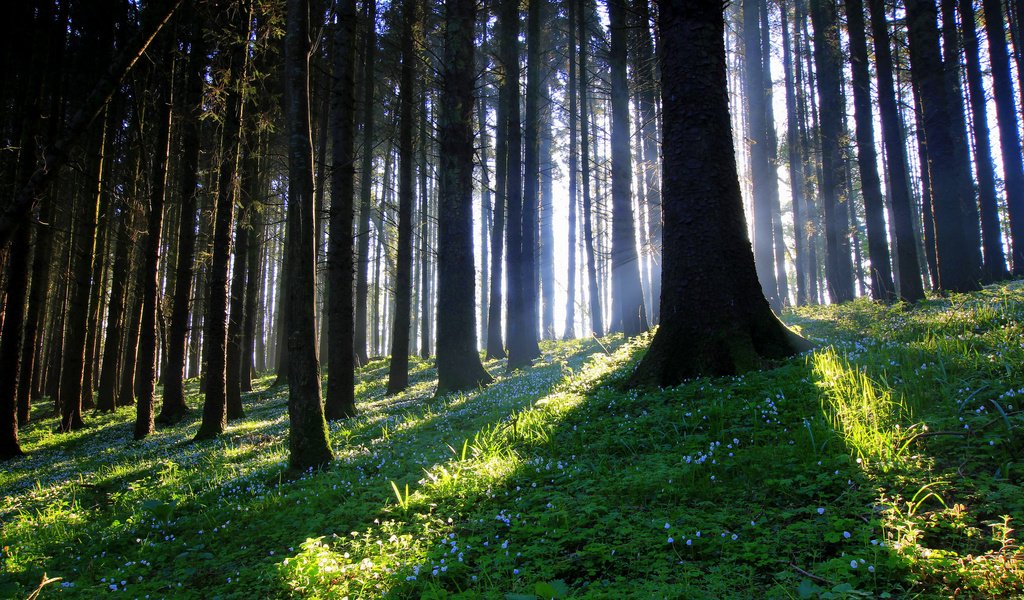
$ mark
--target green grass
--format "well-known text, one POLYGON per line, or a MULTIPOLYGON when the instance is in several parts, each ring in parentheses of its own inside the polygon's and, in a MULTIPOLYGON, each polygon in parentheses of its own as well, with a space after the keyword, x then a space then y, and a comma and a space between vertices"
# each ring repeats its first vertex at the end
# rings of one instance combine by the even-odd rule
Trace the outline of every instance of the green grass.
POLYGON ((433 398, 433 364, 414 361, 407 393, 384 397, 386 361, 375 361, 358 373, 359 418, 329 426, 337 459, 328 470, 290 478, 286 471, 286 391, 263 379, 245 400, 247 415, 217 440, 191 444, 198 416, 140 442, 131 441, 131 411, 88 416, 86 430, 66 435, 52 433, 55 422, 41 403, 21 439, 30 456, 5 464, 0 476, 0 597, 25 598, 50 576, 39 597, 93 598, 113 592, 132 598, 584 598, 1017 597, 1024 594, 1024 569, 1013 531, 1024 516, 1021 410, 1024 399, 1024 287, 1013 283, 970 295, 888 307, 861 300, 846 306, 799 309, 785 318, 820 346, 771 370, 732 378, 704 379, 652 393, 623 392, 621 386, 650 338, 625 342, 619 337, 545 344, 543 357, 531 370, 506 376, 502 361, 487 364, 497 383, 477 392, 433 398))

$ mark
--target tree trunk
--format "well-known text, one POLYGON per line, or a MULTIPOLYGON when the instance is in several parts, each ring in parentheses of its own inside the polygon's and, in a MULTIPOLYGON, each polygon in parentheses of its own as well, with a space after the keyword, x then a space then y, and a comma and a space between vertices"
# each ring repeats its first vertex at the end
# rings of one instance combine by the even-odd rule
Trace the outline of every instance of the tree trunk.
POLYGON ((648 328, 641 283, 632 206, 630 143, 629 95, 626 77, 628 31, 626 23, 626 7, 621 1, 613 0, 609 5, 611 48, 610 60, 611 72, 611 128, 612 244, 611 260, 613 285, 612 310, 612 329, 621 331, 628 337, 638 335, 648 328))
POLYGON ((200 122, 202 91, 206 52, 200 19, 193 14, 190 36, 191 50, 187 64, 186 83, 181 107, 180 134, 182 152, 179 158, 178 177, 181 207, 179 223, 176 271, 171 314, 167 338, 167 357, 162 406, 156 422, 169 425, 179 422, 188 412, 183 390, 190 316, 189 311, 193 287, 196 240, 196 221, 199 191, 198 178, 200 143, 200 122))
MULTIPOLYGON (((546 73, 543 86, 540 122, 539 162, 540 174, 540 245, 539 266, 542 295, 541 330, 543 339, 555 340, 554 309, 555 298, 554 267, 554 252, 553 175, 554 164, 552 155, 553 137, 553 110, 550 86, 547 82, 548 77, 553 78, 553 74, 547 66, 549 59, 545 57, 543 69, 546 73)), ((544 35, 545 45, 548 36, 544 35)))
MULTIPOLYGON (((226 370, 228 271, 232 245, 231 232, 234 216, 234 194, 243 107, 242 96, 245 68, 245 44, 236 41, 228 52, 224 85, 228 86, 218 173, 218 187, 214 225, 212 261, 208 273, 209 295, 205 317, 203 343, 206 360, 205 393, 202 421, 195 440, 209 439, 223 432, 227 421, 227 393, 226 370)), ((248 20, 241 29, 237 23, 228 26, 241 36, 248 32, 248 20)), ((305 341, 315 340, 315 330, 305 341)), ((316 297, 310 291, 310 302, 316 297)))
POLYGON ((894 86, 893 63, 890 47, 890 38, 883 0, 868 0, 869 4, 877 74, 878 98, 884 146, 888 165, 889 179, 887 188, 891 203, 895 234, 895 260, 898 276, 897 289, 900 299, 909 302, 915 302, 922 299, 924 295, 918 258, 916 237, 913 226, 913 212, 904 140, 894 86))
POLYGON ((353 276, 354 272, 352 235, 354 214, 355 142, 354 118, 355 110, 354 68, 355 64, 355 0, 345 0, 339 5, 341 12, 334 39, 334 54, 332 58, 331 114, 332 158, 330 233, 328 249, 328 270, 327 319, 331 350, 328 356, 328 380, 325 408, 326 419, 333 420, 354 417, 356 413, 354 390, 355 383, 354 370, 356 363, 354 336, 353 276))
POLYGON ((652 324, 659 322, 659 306, 661 283, 661 181, 658 158, 659 144, 659 120, 657 107, 658 79, 650 28, 650 13, 648 0, 636 0, 636 10, 641 27, 637 37, 637 76, 639 84, 638 99, 638 112, 642 123, 641 136, 644 180, 651 273, 651 312, 649 320, 652 324))
POLYGON ((314 310, 316 283, 315 258, 315 222, 313 194, 312 146, 309 128, 308 63, 309 49, 308 0, 288 0, 285 42, 285 64, 284 68, 286 103, 289 184, 288 189, 288 227, 287 242, 291 250, 288 256, 289 283, 287 291, 290 297, 287 335, 289 351, 289 466, 293 471, 301 472, 326 466, 333 458, 321 401, 320 369, 316 351, 316 331, 314 310))
POLYGON ((588 106, 588 91, 589 79, 587 63, 588 47, 590 38, 587 33, 586 0, 580 0, 579 6, 580 10, 578 27, 579 39, 579 86, 580 102, 579 109, 581 137, 581 165, 583 196, 582 201, 584 240, 587 262, 588 291, 591 327, 591 335, 601 338, 604 334, 600 294, 597 275, 597 258, 594 246, 593 213, 591 202, 590 175, 590 144, 588 106))
POLYGON ((368 363, 367 340, 368 270, 369 266, 370 216, 372 209, 372 187, 375 107, 374 102, 376 35, 376 0, 366 0, 364 3, 366 12, 365 29, 363 111, 363 149, 361 173, 360 205, 357 238, 356 290, 355 311, 354 342, 356 358, 359 366, 368 363))
POLYGON ((133 438, 139 441, 154 431, 154 393, 156 381, 157 341, 157 304, 159 300, 159 261, 165 197, 171 123, 171 78, 159 75, 159 66, 171 68, 170 44, 161 44, 157 54, 156 89, 153 95, 153 103, 158 115, 156 127, 150 184, 149 210, 146 236, 143 248, 143 274, 140 284, 143 301, 138 352, 139 375, 137 380, 138 390, 133 438))
POLYGON ((753 225, 753 248, 758 276, 764 294, 773 308, 780 310, 782 306, 775 269, 773 231, 771 216, 771 187, 775 185, 777 194, 777 176, 769 159, 767 110, 769 89, 764 86, 759 3, 767 0, 743 0, 744 84, 748 128, 749 152, 752 187, 753 225))
POLYGON ((858 151, 858 163, 865 209, 869 256, 871 267, 871 284, 872 298, 887 302, 897 299, 892 273, 885 223, 885 209, 877 167, 870 92, 870 81, 863 4, 862 0, 845 0, 850 44, 850 59, 853 76, 856 139, 858 151))
POLYGON ((806 149, 801 142, 797 96, 794 79, 793 50, 790 39, 789 22, 789 8, 783 3, 780 7, 783 54, 783 62, 787 115, 787 144, 790 181, 790 187, 792 195, 794 238, 794 255, 797 295, 795 300, 798 306, 808 304, 807 251, 808 242, 806 197, 809 192, 809 187, 804 179, 802 166, 806 149))
MULTIPOLYGON (((504 343, 502 313, 504 272, 503 258, 505 235, 505 214, 507 202, 508 144, 508 114, 511 107, 510 87, 506 82, 508 75, 504 62, 506 53, 504 25, 500 22, 497 26, 498 46, 498 60, 495 66, 498 98, 496 117, 495 148, 495 196, 491 236, 491 272, 486 341, 486 358, 489 360, 506 358, 504 343)), ((504 18, 504 13, 499 11, 499 18, 504 18)))
POLYGON ((971 254, 962 219, 962 206, 966 203, 958 177, 954 133, 950 122, 959 116, 951 112, 949 91, 940 53, 935 8, 933 0, 907 0, 908 33, 911 65, 911 77, 920 94, 924 131, 927 144, 928 164, 933 202, 938 271, 938 289, 945 291, 965 292, 979 289, 977 274, 972 267, 971 254))
POLYGON ((850 301, 854 298, 853 269, 846 211, 847 201, 843 196, 844 168, 841 147, 843 131, 842 65, 835 0, 816 0, 811 3, 811 17, 814 29, 814 50, 819 98, 822 172, 821 192, 824 211, 826 250, 826 279, 832 301, 838 303, 850 301))
POLYGON ((387 389, 388 394, 394 394, 406 389, 408 382, 412 279, 412 210, 414 202, 414 181, 413 174, 415 161, 413 139, 414 118, 413 113, 414 95, 415 63, 420 58, 415 54, 414 37, 417 33, 417 0, 403 0, 401 46, 402 61, 399 89, 399 162, 397 264, 394 284, 395 308, 391 341, 391 356, 387 389))
POLYGON ((473 41, 476 5, 475 0, 445 0, 444 60, 441 75, 441 93, 438 120, 440 176, 438 235, 438 303, 437 340, 438 395, 451 391, 474 389, 493 381, 480 362, 476 340, 472 213, 474 152, 473 133, 474 79, 475 67, 473 41))
POLYGON ((1024 276, 1024 161, 1021 154, 1021 143, 1017 114, 1014 102, 1013 81, 1009 66, 1009 60, 1003 23, 1002 3, 998 0, 983 0, 983 7, 986 13, 986 27, 993 78, 993 94, 995 99, 1000 138, 1000 146, 1004 163, 1004 175, 1012 252, 1012 272, 1015 277, 1024 276))
POLYGON ((987 111, 987 102, 984 87, 977 30, 977 23, 973 0, 960 0, 961 29, 966 60, 966 68, 973 126, 972 130, 974 146, 975 165, 977 173, 983 254, 982 282, 989 283, 1007 278, 1008 273, 999 222, 998 203, 995 186, 995 168, 992 157, 987 111))
MULTIPOLYGON (((578 135, 577 105, 578 93, 576 24, 577 0, 566 0, 568 47, 568 85, 565 92, 568 97, 569 152, 568 163, 568 203, 567 288, 566 315, 563 340, 575 339, 576 277, 576 266, 577 244, 576 232, 577 224, 577 204, 578 186, 577 175, 579 164, 577 139, 578 135)), ((646 6, 646 0, 640 1, 646 6)))
MULTIPOLYGON (((0 462, 24 454, 18 441, 18 429, 19 425, 17 399, 21 354, 22 332, 28 287, 31 229, 26 226, 18 229, 12 242, 8 259, 6 298, 0 342, 0 404, 0 462)), ((34 146, 30 143, 28 148, 22 148, 22 152, 30 152, 34 155, 34 146)), ((31 382, 23 381, 21 386, 27 386, 31 382)))
POLYGON ((683 7, 681 2, 662 0, 659 4, 659 27, 663 52, 662 100, 664 109, 663 160, 664 259, 661 323, 649 349, 629 381, 632 386, 670 386, 694 376, 732 374, 761 366, 764 361, 786 357, 807 347, 807 343, 787 330, 773 313, 760 288, 747 235, 732 140, 726 81, 723 8, 720 2, 702 1, 683 7))

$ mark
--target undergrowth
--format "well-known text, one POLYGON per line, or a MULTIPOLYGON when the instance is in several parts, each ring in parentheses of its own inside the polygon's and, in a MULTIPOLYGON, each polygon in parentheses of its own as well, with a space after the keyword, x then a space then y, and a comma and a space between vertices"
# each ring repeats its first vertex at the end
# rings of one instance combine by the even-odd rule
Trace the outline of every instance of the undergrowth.
MULTIPOLYGON (((795 309, 784 317, 819 347, 772 370, 730 378, 704 379, 647 394, 621 389, 650 337, 545 343, 543 357, 529 370, 506 375, 501 361, 486 364, 498 381, 478 392, 433 397, 435 373, 429 360, 413 362, 409 391, 385 397, 386 361, 374 361, 357 374, 358 418, 329 426, 336 457, 329 469, 291 478, 286 472, 286 390, 263 378, 245 399, 246 415, 215 441, 192 443, 198 416, 138 443, 131 440, 131 409, 89 416, 86 430, 56 435, 50 406, 39 404, 21 439, 30 455, 4 465, 0 477, 0 597, 57 597, 92 598, 111 592, 135 598, 607 598, 1014 597, 1024 594, 1024 570, 1014 530, 1023 517, 1021 407, 1024 402, 1024 291, 1018 283, 908 306, 858 301, 845 306, 795 309)), ((191 388, 192 406, 202 400, 191 388)))

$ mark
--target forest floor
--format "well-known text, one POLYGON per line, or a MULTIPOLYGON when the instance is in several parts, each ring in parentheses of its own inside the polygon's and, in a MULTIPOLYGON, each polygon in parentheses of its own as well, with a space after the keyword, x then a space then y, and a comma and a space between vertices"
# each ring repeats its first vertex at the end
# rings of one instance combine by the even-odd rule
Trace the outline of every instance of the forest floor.
MULTIPOLYGON (((0 477, 0 598, 23 598, 42 587, 39 598, 120 596, 138 598, 601 598, 1019 597, 1024 594, 1024 556, 1013 531, 1024 518, 1024 284, 1018 282, 908 306, 882 306, 866 301, 786 312, 786 321, 820 345, 771 369, 732 378, 706 379, 651 393, 620 391, 649 337, 625 343, 620 337, 543 344, 544 355, 531 370, 506 375, 501 361, 486 364, 498 380, 486 390, 433 398, 434 372, 429 362, 413 362, 411 389, 399 396, 384 396, 387 361, 377 360, 358 372, 359 418, 329 426, 336 459, 328 470, 289 477, 286 470, 287 392, 265 377, 245 399, 246 416, 213 442, 192 443, 199 415, 139 442, 132 441, 132 409, 88 416, 85 430, 57 435, 51 406, 40 402, 21 440, 29 456, 4 464, 0 477)), ((190 401, 196 407, 202 400, 193 386, 190 401)))

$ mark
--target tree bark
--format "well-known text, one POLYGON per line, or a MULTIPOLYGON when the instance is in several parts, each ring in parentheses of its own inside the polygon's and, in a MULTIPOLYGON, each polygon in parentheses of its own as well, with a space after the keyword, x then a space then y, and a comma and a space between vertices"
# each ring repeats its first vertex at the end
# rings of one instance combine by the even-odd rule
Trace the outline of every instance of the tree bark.
POLYGON ((490 383, 492 379, 482 366, 476 344, 475 295, 472 216, 474 147, 473 138, 473 119, 475 68, 473 41, 476 5, 475 0, 445 0, 444 58, 441 74, 441 93, 438 120, 438 138, 440 144, 438 246, 438 305, 444 309, 437 312, 437 348, 438 394, 475 388, 490 383))
POLYGON ((816 0, 811 3, 811 17, 814 28, 814 49, 819 99, 822 173, 821 192, 824 211, 826 250, 826 279, 832 301, 839 304, 854 299, 854 284, 847 214, 847 201, 842 190, 845 177, 841 146, 844 131, 843 120, 844 114, 841 77, 842 62, 835 0, 816 0))
POLYGON ((366 0, 364 63, 363 87, 363 147, 362 152, 360 202, 357 241, 356 289, 354 339, 356 358, 360 366, 368 363, 367 342, 368 268, 369 268, 370 216, 372 209, 372 187, 375 107, 374 102, 376 38, 376 0, 366 0))
POLYGON ((341 10, 334 40, 334 55, 332 59, 331 116, 332 158, 330 232, 328 246, 328 271, 327 318, 331 350, 328 357, 328 380, 325 404, 325 416, 327 420, 350 418, 356 415, 354 391, 355 382, 354 369, 356 362, 354 335, 353 275, 354 271, 353 239, 355 156, 355 132, 354 128, 355 98, 354 70, 355 60, 355 0, 345 0, 339 5, 341 10))
MULTIPOLYGON (((244 40, 248 30, 248 20, 243 28, 239 22, 228 25, 239 37, 228 51, 226 63, 228 94, 226 102, 220 159, 217 167, 218 179, 216 214, 214 221, 212 261, 208 272, 209 294, 204 322, 203 348, 206 360, 205 391, 202 420, 195 440, 210 439, 225 431, 227 420, 227 383, 226 379, 228 300, 228 278, 229 262, 232 249, 231 231, 234 218, 234 195, 243 108, 242 93, 246 61, 244 40)), ((306 340, 315 340, 315 332, 306 340)), ((315 297, 310 291, 310 301, 315 297)))
POLYGON ((892 274, 885 222, 885 208, 878 174, 870 93, 870 83, 863 2, 859 0, 845 0, 850 44, 850 59, 852 70, 855 113, 855 129, 858 153, 858 163, 865 209, 869 256, 871 267, 871 293, 875 300, 890 302, 896 299, 896 292, 892 274))
POLYGON ((895 262, 898 275, 897 292, 901 300, 915 302, 923 298, 924 294, 918 257, 916 237, 913 226, 913 212, 906 152, 894 85, 893 64, 888 23, 885 17, 884 0, 868 0, 869 4, 877 74, 878 97, 883 141, 887 160, 889 179, 887 188, 891 203, 895 234, 895 262))
POLYGON ((415 54, 415 37, 417 33, 417 0, 403 0, 402 11, 401 54, 402 54, 398 101, 399 105, 398 227, 396 274, 394 284, 395 308, 391 341, 391 351, 387 393, 394 394, 404 390, 408 385, 412 278, 412 210, 414 202, 414 183, 413 174, 415 161, 413 139, 414 118, 413 113, 414 97, 415 63, 419 59, 415 54))
POLYGON ((1009 218, 1009 227, 1012 250, 1012 271, 1015 278, 1024 275, 1024 161, 1021 154, 1021 143, 1017 113, 1014 103, 1013 81, 1010 69, 1003 20, 1002 3, 998 0, 982 0, 986 16, 986 27, 993 78, 993 93, 996 104, 1000 138, 1000 148, 1003 156, 1007 211, 1009 218))
POLYGON ((927 144, 928 164, 933 202, 938 271, 938 290, 964 292, 979 289, 978 277, 971 264, 969 246, 962 220, 963 190, 959 182, 951 121, 959 116, 952 113, 949 101, 950 96, 940 54, 935 5, 931 0, 907 0, 908 33, 911 64, 911 77, 920 94, 924 131, 927 144))
MULTIPOLYGON (((140 284, 143 301, 138 352, 139 373, 137 381, 138 389, 133 437, 139 441, 154 431, 154 394, 156 382, 157 340, 157 306, 159 299, 159 260, 165 198, 171 122, 171 99, 170 78, 159 75, 157 68, 157 80, 153 103, 158 115, 156 127, 150 184, 149 210, 146 235, 143 252, 143 274, 140 284)), ((170 44, 161 44, 157 66, 171 67, 170 44)))
POLYGON ((609 7, 611 42, 611 89, 612 129, 611 133, 612 223, 612 250, 611 254, 613 287, 613 328, 623 332, 628 337, 639 335, 648 328, 640 275, 640 266, 636 245, 635 226, 632 206, 629 109, 629 96, 626 78, 627 33, 625 0, 611 0, 609 7))
POLYGON ((997 196, 995 186, 995 167, 992 160, 991 145, 987 113, 987 102, 984 87, 977 30, 977 23, 973 0, 960 0, 961 28, 965 56, 969 95, 973 125, 972 129, 974 145, 975 166, 977 174, 983 255, 982 282, 989 283, 1007 278, 1008 273, 1000 228, 997 196))
POLYGON ((317 355, 314 307, 316 284, 315 257, 315 221, 313 192, 312 146, 309 127, 309 82, 308 65, 309 47, 308 0, 288 0, 285 41, 285 81, 289 176, 288 209, 289 281, 288 325, 289 395, 288 402, 289 424, 289 467, 298 472, 326 467, 333 458, 321 401, 320 369, 317 355))
POLYGON ((597 256, 595 251, 590 182, 590 132, 588 92, 589 79, 587 63, 589 37, 587 33, 586 0, 579 0, 579 20, 578 24, 579 40, 579 91, 580 99, 579 110, 581 138, 581 172, 584 243, 587 260, 587 270, 591 333, 594 337, 602 337, 604 333, 599 285, 597 275, 597 256))

